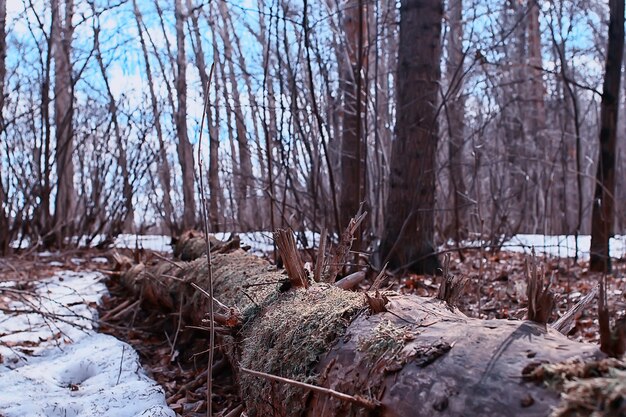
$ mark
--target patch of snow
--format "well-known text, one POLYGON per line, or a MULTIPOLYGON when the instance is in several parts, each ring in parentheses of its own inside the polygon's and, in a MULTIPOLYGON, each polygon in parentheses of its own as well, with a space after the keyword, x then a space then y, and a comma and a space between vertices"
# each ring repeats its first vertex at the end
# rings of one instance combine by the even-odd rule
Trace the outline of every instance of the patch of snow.
POLYGON ((144 249, 169 253, 172 252, 171 241, 171 237, 160 235, 145 235, 123 234, 117 237, 113 245, 115 248, 140 249, 144 249))
MULTIPOLYGON (((502 249, 510 251, 530 253, 533 246, 536 252, 558 257, 574 257, 576 253, 576 241, 574 235, 542 235, 520 234, 503 243, 502 249)), ((626 235, 620 236, 618 235, 610 239, 609 245, 610 249, 610 256, 613 258, 621 258, 626 257, 626 235)), ((578 237, 578 257, 584 259, 588 259, 590 250, 591 238, 589 235, 582 235, 578 237)))
POLYGON ((104 263, 102 264, 108 263, 108 259, 104 257, 95 257, 91 259, 92 262, 97 263, 104 263))
POLYGON ((104 417, 133 417, 137 416, 174 417, 175 413, 167 406, 163 390, 145 374, 133 348, 111 336, 95 333, 96 305, 107 291, 102 281, 103 275, 96 272, 82 272, 62 271, 47 279, 37 282, 32 289, 26 290, 19 283, 8 281, 1 284, 0 291, 6 295, 2 298, 4 312, 0 312, 0 417, 63 417, 67 416, 104 417))
POLYGON ((0 312, 0 357, 14 366, 19 366, 28 362, 30 355, 37 355, 48 348, 60 348, 64 342, 76 342, 94 330, 93 321, 97 314, 94 306, 108 290, 102 282, 103 275, 96 272, 83 272, 61 271, 52 277, 38 282, 33 290, 23 290, 14 285, 6 285, 4 291, 15 296, 8 305, 7 312, 0 312))
POLYGON ((58 261, 51 261, 47 263, 49 266, 58 267, 62 267, 64 264, 62 262, 58 261))
POLYGON ((70 416, 93 417, 126 417, 137 416, 174 417, 175 413, 167 406, 162 388, 146 376, 139 362, 136 352, 128 345, 111 336, 100 334, 91 334, 78 342, 65 348, 61 351, 49 351, 33 363, 15 370, 0 369, 0 414, 6 417, 63 417, 70 416))
MULTIPOLYGON (((273 236, 273 232, 261 231, 257 232, 236 233, 240 236, 242 246, 250 246, 250 252, 256 254, 265 254, 270 253, 274 250, 273 236)), ((295 232, 296 243, 299 249, 303 249, 315 247, 319 244, 320 234, 316 232, 308 231, 303 232, 295 232)), ((230 237, 231 233, 215 233, 214 235, 217 239, 225 241, 230 237)))

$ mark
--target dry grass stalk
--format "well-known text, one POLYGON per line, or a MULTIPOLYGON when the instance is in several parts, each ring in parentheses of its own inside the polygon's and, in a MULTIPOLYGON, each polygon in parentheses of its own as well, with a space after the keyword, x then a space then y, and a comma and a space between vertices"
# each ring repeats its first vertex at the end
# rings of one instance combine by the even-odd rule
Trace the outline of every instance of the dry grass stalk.
POLYGON ((324 281, 331 283, 335 282, 337 275, 345 267, 354 239, 354 235, 357 230, 367 215, 367 212, 359 212, 356 216, 352 218, 342 235, 339 244, 335 249, 334 254, 326 275, 324 281))
POLYGON ((444 260, 444 265, 443 274, 436 299, 437 298, 447 303, 453 307, 462 293, 468 281, 468 277, 460 276, 453 276, 449 273, 450 255, 446 253, 444 260))
POLYGON ((531 256, 526 262, 525 272, 527 280, 527 290, 528 306, 527 319, 542 324, 546 324, 551 316, 555 303, 555 295, 550 288, 552 277, 545 283, 545 272, 538 270, 534 249, 531 256))
POLYGON ((292 287, 298 287, 307 288, 309 285, 308 279, 304 267, 304 265, 298 253, 293 231, 290 229, 278 229, 274 234, 274 239, 290 280, 292 287))

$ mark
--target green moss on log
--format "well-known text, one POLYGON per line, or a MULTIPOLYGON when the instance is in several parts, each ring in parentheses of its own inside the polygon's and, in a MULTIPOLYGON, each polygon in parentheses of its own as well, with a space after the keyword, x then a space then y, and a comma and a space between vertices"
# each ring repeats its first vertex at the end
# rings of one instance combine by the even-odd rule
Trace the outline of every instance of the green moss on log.
MULTIPOLYGON (((357 314, 364 309, 364 299, 362 294, 348 292, 326 284, 317 284, 306 290, 301 289, 289 291, 280 295, 273 303, 264 307, 256 319, 249 321, 244 331, 244 339, 241 356, 241 365, 247 368, 304 382, 315 383, 316 377, 314 369, 319 360, 345 332, 346 328, 357 314)), ((308 392, 287 384, 278 384, 245 374, 240 377, 240 386, 246 403, 255 404, 256 415, 300 415, 305 411, 308 392), (275 410, 271 402, 266 400, 271 397, 285 399, 280 404, 283 410, 275 410)))

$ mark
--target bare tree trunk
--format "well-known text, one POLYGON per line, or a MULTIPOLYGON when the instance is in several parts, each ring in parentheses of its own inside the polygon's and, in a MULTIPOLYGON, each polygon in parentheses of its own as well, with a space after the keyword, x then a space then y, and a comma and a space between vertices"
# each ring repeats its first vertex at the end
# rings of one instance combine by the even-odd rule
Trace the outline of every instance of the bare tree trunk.
POLYGON ((385 229, 381 245, 381 255, 394 268, 410 269, 419 272, 434 272, 439 264, 434 252, 435 165, 438 136, 437 106, 440 76, 441 43, 440 39, 443 4, 442 0, 403 0, 401 4, 400 33, 397 82, 396 137, 392 144, 390 187, 385 216, 385 229))
MULTIPOLYGON (((217 203, 219 192, 219 181, 217 178, 217 166, 219 146, 218 131, 218 127, 215 122, 211 109, 216 107, 212 102, 206 108, 206 118, 209 134, 209 149, 210 153, 209 170, 209 192, 210 198, 208 211, 210 228, 212 232, 218 231, 218 223, 217 219, 218 213, 218 207, 217 203)), ((198 17, 194 11, 190 13, 192 25, 194 55, 202 86, 203 100, 207 101, 210 98, 203 96, 206 94, 210 95, 210 92, 206 90, 209 83, 209 75, 207 71, 199 26, 198 17)), ((190 12, 193 8, 192 0, 186 0, 187 8, 190 12)), ((198 174, 203 176, 203 173, 198 174)))
MULTIPOLYGON (((363 111, 365 110, 366 94, 362 75, 367 56, 364 52, 366 36, 366 26, 364 6, 362 0, 349 0, 340 5, 343 14, 342 25, 346 39, 345 46, 345 56, 340 62, 341 71, 340 88, 343 98, 343 122, 341 146, 341 174, 340 205, 341 225, 342 229, 348 226, 351 218, 358 212, 360 204, 366 197, 365 193, 366 165, 363 157, 366 145, 363 133, 363 111)), ((360 250, 361 233, 358 232, 353 246, 356 250, 360 250)))
POLYGON ((624 18, 625 0, 609 0, 610 16, 605 77, 604 81, 601 108, 601 121, 599 141, 600 146, 596 178, 596 183, 593 207, 590 256, 590 270, 608 273, 612 270, 609 254, 609 240, 611 236, 614 219, 615 168, 617 130, 621 73, 624 45, 624 18))
POLYGON ((543 80, 540 21, 540 6, 538 0, 528 0, 527 11, 528 24, 527 29, 528 55, 528 77, 530 78, 529 89, 530 102, 528 112, 528 129, 531 137, 532 151, 529 162, 531 177, 533 181, 532 196, 533 210, 531 210, 533 219, 532 232, 546 233, 548 231, 538 225, 542 218, 547 218, 547 202, 544 193, 549 185, 546 173, 546 166, 550 149, 549 140, 546 134, 545 101, 544 103, 545 90, 543 80))
MULTIPOLYGON (((121 136, 121 132, 118 120, 118 113, 117 104, 110 85, 101 51, 99 39, 100 27, 94 27, 94 47, 96 59, 103 79, 109 102, 109 110, 111 117, 118 154, 117 159, 118 165, 121 171, 122 179, 122 193, 124 210, 123 217, 120 219, 122 224, 114 224, 112 232, 115 235, 124 231, 131 232, 134 219, 133 196, 133 189, 130 180, 126 152, 126 146, 121 136)), ((92 2, 92 9, 95 15, 95 7, 92 2)))
POLYGON ((256 199, 254 196, 255 190, 252 190, 251 183, 253 178, 251 156, 248 140, 247 130, 244 121, 244 117, 233 60, 233 48, 230 34, 227 22, 229 18, 229 12, 225 2, 218 2, 219 10, 224 22, 221 32, 224 49, 225 66, 224 71, 228 70, 228 80, 231 86, 231 91, 234 108, 232 109, 235 119, 236 136, 239 156, 239 172, 240 176, 237 180, 237 198, 238 220, 241 227, 247 230, 253 225, 259 223, 256 199))
POLYGON ((446 110, 449 136, 448 151, 450 178, 450 194, 452 195, 453 215, 452 229, 458 244, 461 240, 467 236, 467 214, 469 202, 463 174, 463 153, 465 122, 465 100, 463 92, 464 80, 464 55, 462 42, 463 38, 463 4, 462 0, 448 2, 449 28, 448 48, 447 76, 449 85, 447 97, 446 110))
MULTIPOLYGON (((5 129, 3 113, 4 107, 5 82, 6 72, 6 0, 0 0, 0 135, 5 134, 5 129)), ((8 229, 9 225, 8 214, 8 207, 5 208, 7 198, 2 177, 2 161, 0 158, 0 255, 4 255, 8 252, 10 238, 8 229)))
POLYGON ((163 196, 163 216, 167 227, 169 228, 170 232, 176 229, 175 222, 173 215, 173 206, 171 200, 171 172, 167 155, 160 117, 160 112, 154 86, 153 76, 146 44, 144 37, 143 30, 142 17, 137 4, 137 0, 133 0, 133 8, 143 56, 145 62, 150 98, 151 107, 154 119, 156 133, 159 144, 159 158, 158 177, 161 184, 163 196))
POLYGON ((195 224, 195 208, 194 165, 193 150, 188 138, 187 123, 187 90, 185 45, 184 24, 185 18, 182 7, 182 0, 175 0, 175 20, 177 47, 177 54, 176 63, 177 67, 176 80, 176 89, 178 102, 175 116, 176 120, 176 129, 178 136, 177 150, 183 178, 182 184, 184 209, 183 216, 183 229, 193 228, 195 224))
POLYGON ((55 203, 54 228, 54 234, 57 246, 63 246, 64 238, 73 232, 76 204, 76 196, 74 186, 74 167, 72 158, 74 149, 73 136, 73 92, 71 54, 71 44, 73 32, 72 22, 73 10, 73 0, 52 0, 52 30, 53 52, 55 64, 55 84, 54 88, 55 96, 54 102, 55 116, 56 158, 57 190, 55 203))

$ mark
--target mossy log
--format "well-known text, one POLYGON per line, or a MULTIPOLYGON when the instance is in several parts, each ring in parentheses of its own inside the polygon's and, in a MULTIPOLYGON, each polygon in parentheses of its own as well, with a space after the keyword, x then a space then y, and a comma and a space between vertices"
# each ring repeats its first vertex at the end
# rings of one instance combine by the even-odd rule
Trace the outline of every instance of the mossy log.
MULTIPOLYGON (((602 357, 596 346, 574 342, 549 327, 529 321, 483 320, 470 318, 441 300, 386 292, 385 311, 375 314, 370 311, 364 294, 344 290, 328 284, 312 284, 307 288, 289 288, 287 276, 264 260, 237 250, 227 254, 216 254, 213 258, 213 281, 215 298, 232 309, 221 326, 233 326, 230 333, 220 343, 231 363, 249 416, 463 416, 471 415, 508 416, 547 416, 560 402, 560 393, 522 377, 542 363, 558 363, 577 358, 587 360, 602 357), (374 407, 367 407, 282 382, 272 381, 238 371, 241 367, 327 388, 362 399, 374 407)), ((152 266, 135 265, 122 275, 123 284, 142 296, 144 308, 176 312, 180 307, 185 324, 200 324, 208 309, 208 298, 189 283, 207 289, 208 271, 206 257, 188 263, 163 262, 152 266)))

